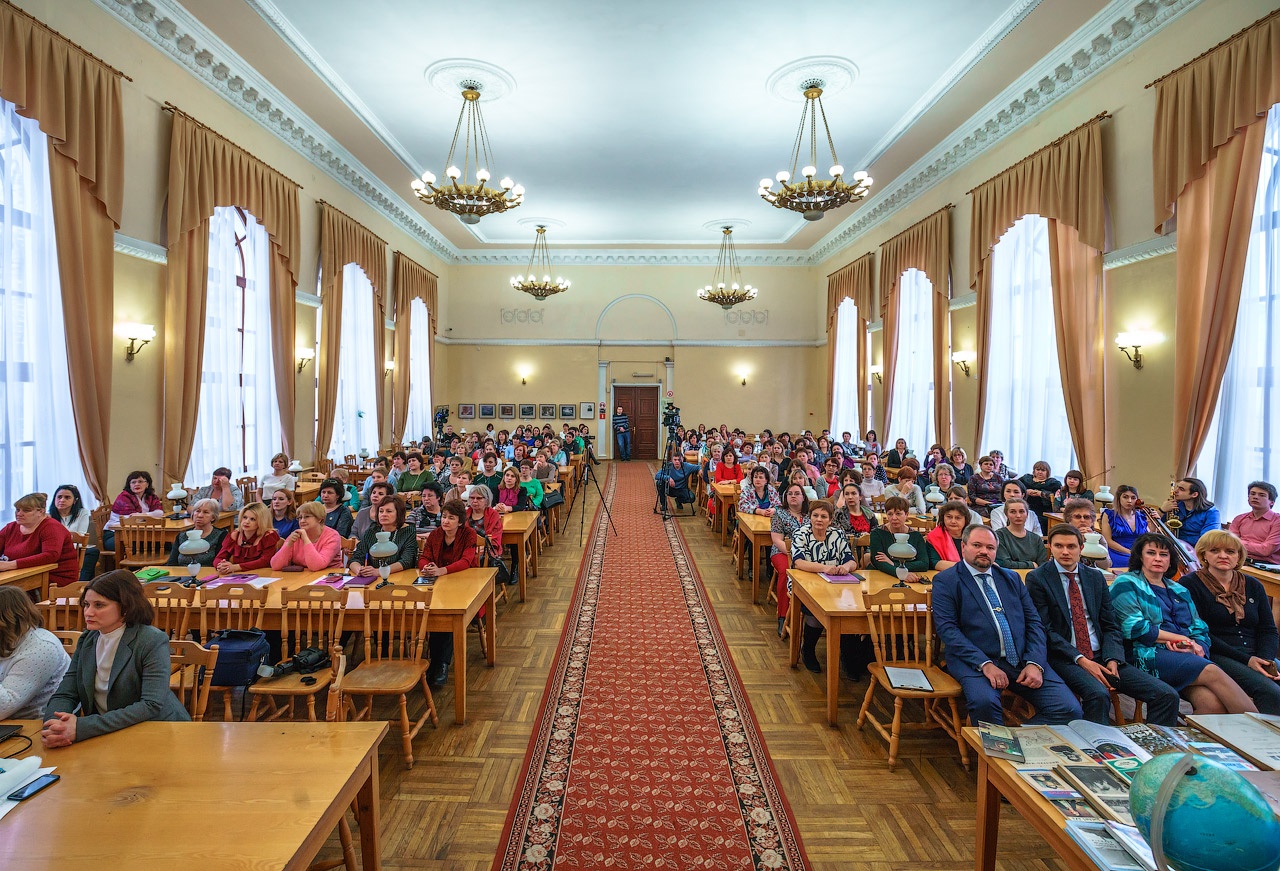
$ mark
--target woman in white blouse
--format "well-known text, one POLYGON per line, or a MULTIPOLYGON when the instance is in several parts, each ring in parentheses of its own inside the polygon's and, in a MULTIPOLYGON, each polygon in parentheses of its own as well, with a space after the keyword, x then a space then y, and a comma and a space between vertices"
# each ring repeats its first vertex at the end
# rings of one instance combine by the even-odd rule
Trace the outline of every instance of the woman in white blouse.
POLYGON ((50 504, 49 515, 61 523, 72 533, 84 535, 88 533, 90 521, 90 513, 85 507, 80 493, 77 487, 73 485, 60 485, 55 491, 50 504))
POLYGON ((263 501, 268 502, 277 490, 295 491, 297 486, 297 478, 286 470, 291 461, 288 456, 282 452, 277 454, 271 459, 272 473, 261 477, 260 484, 263 501))
POLYGON ((31 602, 25 591, 13 586, 0 586, 0 719, 35 719, 41 717, 45 705, 57 689, 70 663, 70 658, 57 637, 43 627, 41 615, 31 602))

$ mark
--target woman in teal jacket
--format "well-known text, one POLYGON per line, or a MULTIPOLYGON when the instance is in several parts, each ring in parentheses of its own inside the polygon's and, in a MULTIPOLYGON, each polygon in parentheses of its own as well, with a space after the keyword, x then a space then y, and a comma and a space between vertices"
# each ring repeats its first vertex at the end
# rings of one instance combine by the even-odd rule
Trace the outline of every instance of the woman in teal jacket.
POLYGON ((1198 616, 1189 592, 1181 585, 1170 579, 1172 557, 1169 543, 1159 535, 1148 533, 1137 537, 1132 548, 1128 572, 1115 580, 1110 589, 1113 605, 1129 650, 1131 663, 1178 690, 1193 706, 1195 714, 1256 712, 1251 698, 1221 669, 1208 660, 1210 640, 1207 626, 1198 616))

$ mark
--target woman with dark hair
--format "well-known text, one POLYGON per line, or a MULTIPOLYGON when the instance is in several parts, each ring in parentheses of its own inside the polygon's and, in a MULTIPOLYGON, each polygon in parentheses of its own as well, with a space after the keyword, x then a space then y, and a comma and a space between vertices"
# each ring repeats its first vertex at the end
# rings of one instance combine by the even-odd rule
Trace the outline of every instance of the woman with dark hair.
POLYGON ((926 480, 932 480, 934 475, 934 471, 938 465, 947 463, 943 448, 941 444, 935 443, 930 448, 926 456, 922 472, 926 480))
POLYGON ((926 540, 940 557, 935 568, 946 569, 960 562, 960 543, 965 528, 971 524, 971 515, 969 507, 962 501, 951 500, 940 506, 937 526, 926 535, 926 540))
POLYGON ((84 506, 80 492, 76 486, 68 484, 57 487, 50 502, 48 512, 51 517, 61 523, 71 533, 87 535, 90 522, 90 513, 84 506))
POLYGON ((14 501, 15 519, 0 530, 0 571, 29 568, 49 564, 57 564, 50 574, 50 581, 59 586, 65 586, 78 580, 79 562, 69 533, 65 527, 45 512, 46 494, 33 492, 14 501))
POLYGON ((836 510, 832 521, 834 526, 844 532, 851 540, 865 534, 868 534, 880 524, 875 513, 869 506, 864 504, 863 496, 859 485, 849 482, 839 492, 841 505, 836 510))
POLYGON ((977 513, 984 517, 989 516, 992 509, 1003 501, 1002 488, 1003 482, 995 472, 995 460, 988 455, 980 458, 978 462, 979 471, 969 479, 967 486, 972 506, 977 513))
POLYGON ((1062 487, 1054 494, 1054 506, 1057 511, 1062 511, 1066 502, 1071 499, 1084 499, 1090 502, 1094 502, 1094 495, 1092 490, 1085 488, 1083 472, 1073 469, 1064 474, 1062 487))
POLYGON ((880 445, 878 441, 878 434, 873 428, 866 431, 862 445, 864 453, 880 453, 880 445))
POLYGON ((791 483, 784 490, 780 507, 771 516, 771 541, 770 562, 775 572, 778 610, 778 633, 781 638, 789 604, 787 572, 790 566, 790 544, 797 530, 807 521, 809 512, 809 499, 802 483, 791 483))
POLYGON ((395 483, 397 493, 420 492, 426 484, 434 479, 434 475, 425 468, 423 455, 419 452, 414 451, 407 454, 406 470, 400 474, 395 483))
POLYGON ((379 575, 379 569, 386 566, 393 574, 412 567, 418 562, 418 545, 415 527, 406 524, 407 510, 403 497, 392 495, 383 500, 377 507, 377 523, 369 526, 354 549, 348 567, 348 573, 353 576, 374 577, 379 575), (378 532, 389 532, 391 542, 397 546, 397 553, 390 557, 370 558, 369 550, 376 542, 378 532))
MULTIPOLYGON (((441 526, 428 535, 417 561, 420 577, 428 579, 435 584, 447 575, 477 567, 477 535, 467 523, 468 508, 459 500, 448 500, 441 507, 441 526)), ((433 686, 443 686, 447 679, 449 665, 453 658, 453 636, 451 632, 432 632, 428 640, 430 668, 426 677, 433 686)))
POLYGON ((1044 535, 1039 518, 1030 508, 1030 504, 1026 497, 1026 490, 1020 479, 1015 478, 1004 481, 1001 491, 1002 503, 992 508, 989 518, 991 529, 997 532, 1008 524, 1004 506, 1010 499, 1022 499, 1026 501, 1030 513, 1024 526, 1028 531, 1039 537, 1044 535))
MULTIPOLYGON (((717 484, 729 482, 740 483, 743 478, 743 470, 737 461, 737 453, 731 448, 725 448, 721 461, 716 467, 712 475, 712 484, 717 484)), ((711 490, 708 495, 708 515, 714 517, 716 512, 717 500, 715 492, 711 490)))
POLYGON ((170 688, 171 671, 168 635, 150 625, 155 615, 138 580, 131 572, 122 569, 103 574, 90 581, 81 595, 85 626, 63 680, 45 707, 41 740, 46 748, 62 747, 146 721, 190 721, 190 716, 170 688))
POLYGON ((1138 509, 1139 495, 1135 487, 1123 483, 1116 490, 1114 506, 1103 509, 1100 530, 1109 550, 1109 555, 1113 566, 1126 566, 1130 560, 1132 546, 1137 537, 1148 532, 1148 522, 1147 515, 1138 509))
POLYGON ((1161 505, 1162 512, 1176 511, 1177 519, 1182 523, 1176 532, 1177 538, 1194 546, 1205 531, 1221 528, 1219 510, 1213 503, 1207 500, 1207 487, 1201 479, 1187 477, 1176 482, 1173 495, 1161 505))
MULTIPOLYGON (((834 506, 828 500, 817 500, 810 504, 809 524, 800 527, 793 537, 791 557, 792 567, 801 571, 842 575, 852 573, 858 566, 846 535, 834 525, 834 506)), ((821 673, 821 666, 816 657, 816 645, 823 632, 822 624, 805 609, 801 652, 802 660, 807 670, 816 673, 821 673)), ((835 667, 835 663, 829 663, 829 667, 835 667)))
POLYGON ((341 481, 331 478, 322 482, 319 492, 318 500, 325 511, 324 525, 336 531, 338 535, 345 538, 350 536, 353 519, 351 511, 344 501, 345 489, 341 481))
POLYGON ((921 573, 934 569, 938 563, 938 555, 922 534, 908 525, 910 505, 902 496, 890 496, 885 503, 886 524, 872 530, 870 538, 871 568, 896 576, 898 565, 888 554, 888 549, 895 541, 896 534, 908 535, 908 541, 916 550, 916 556, 902 565, 908 571, 905 580, 912 584, 921 580, 921 573))
MULTIPOLYGON (((163 517, 163 505, 154 490, 152 476, 144 470, 138 470, 128 474, 124 487, 112 504, 111 524, 117 525, 120 518, 140 514, 158 517, 163 517)), ((106 542, 107 549, 112 549, 114 542, 106 542)))
POLYGON ((757 465, 752 470, 750 478, 750 486, 743 487, 740 493, 737 510, 741 514, 754 514, 768 518, 777 510, 781 502, 779 495, 771 482, 768 468, 763 465, 757 465))
POLYGON ((34 719, 42 717, 45 706, 60 684, 70 661, 58 638, 44 628, 42 617, 25 591, 13 586, 0 586, 0 719, 34 719))
POLYGON ((1173 567, 1169 542, 1161 535, 1148 533, 1138 537, 1133 545, 1128 571, 1113 582, 1110 591, 1117 619, 1131 652, 1129 662, 1173 687, 1191 703, 1196 713, 1235 713, 1256 712, 1257 708, 1241 687, 1219 667, 1208 659, 1211 643, 1207 625, 1201 620, 1189 590, 1171 578, 1173 567))

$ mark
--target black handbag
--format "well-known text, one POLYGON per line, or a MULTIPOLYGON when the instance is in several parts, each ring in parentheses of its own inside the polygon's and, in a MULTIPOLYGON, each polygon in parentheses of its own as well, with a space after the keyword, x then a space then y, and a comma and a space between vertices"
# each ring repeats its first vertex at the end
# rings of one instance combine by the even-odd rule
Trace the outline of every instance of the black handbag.
POLYGON ((562 492, 558 490, 549 490, 544 493, 543 504, 544 509, 562 505, 566 502, 565 498, 562 492))

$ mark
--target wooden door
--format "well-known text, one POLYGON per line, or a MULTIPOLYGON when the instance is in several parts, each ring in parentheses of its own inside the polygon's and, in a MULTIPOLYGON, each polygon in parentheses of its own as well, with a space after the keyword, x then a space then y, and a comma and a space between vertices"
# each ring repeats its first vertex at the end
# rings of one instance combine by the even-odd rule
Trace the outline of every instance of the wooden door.
MULTIPOLYGON (((620 405, 631 422, 632 438, 632 459, 658 459, 661 446, 659 386, 648 386, 619 386, 614 388, 614 407, 609 410, 609 420, 620 405)), ((611 446, 613 458, 619 456, 615 441, 611 446)))

